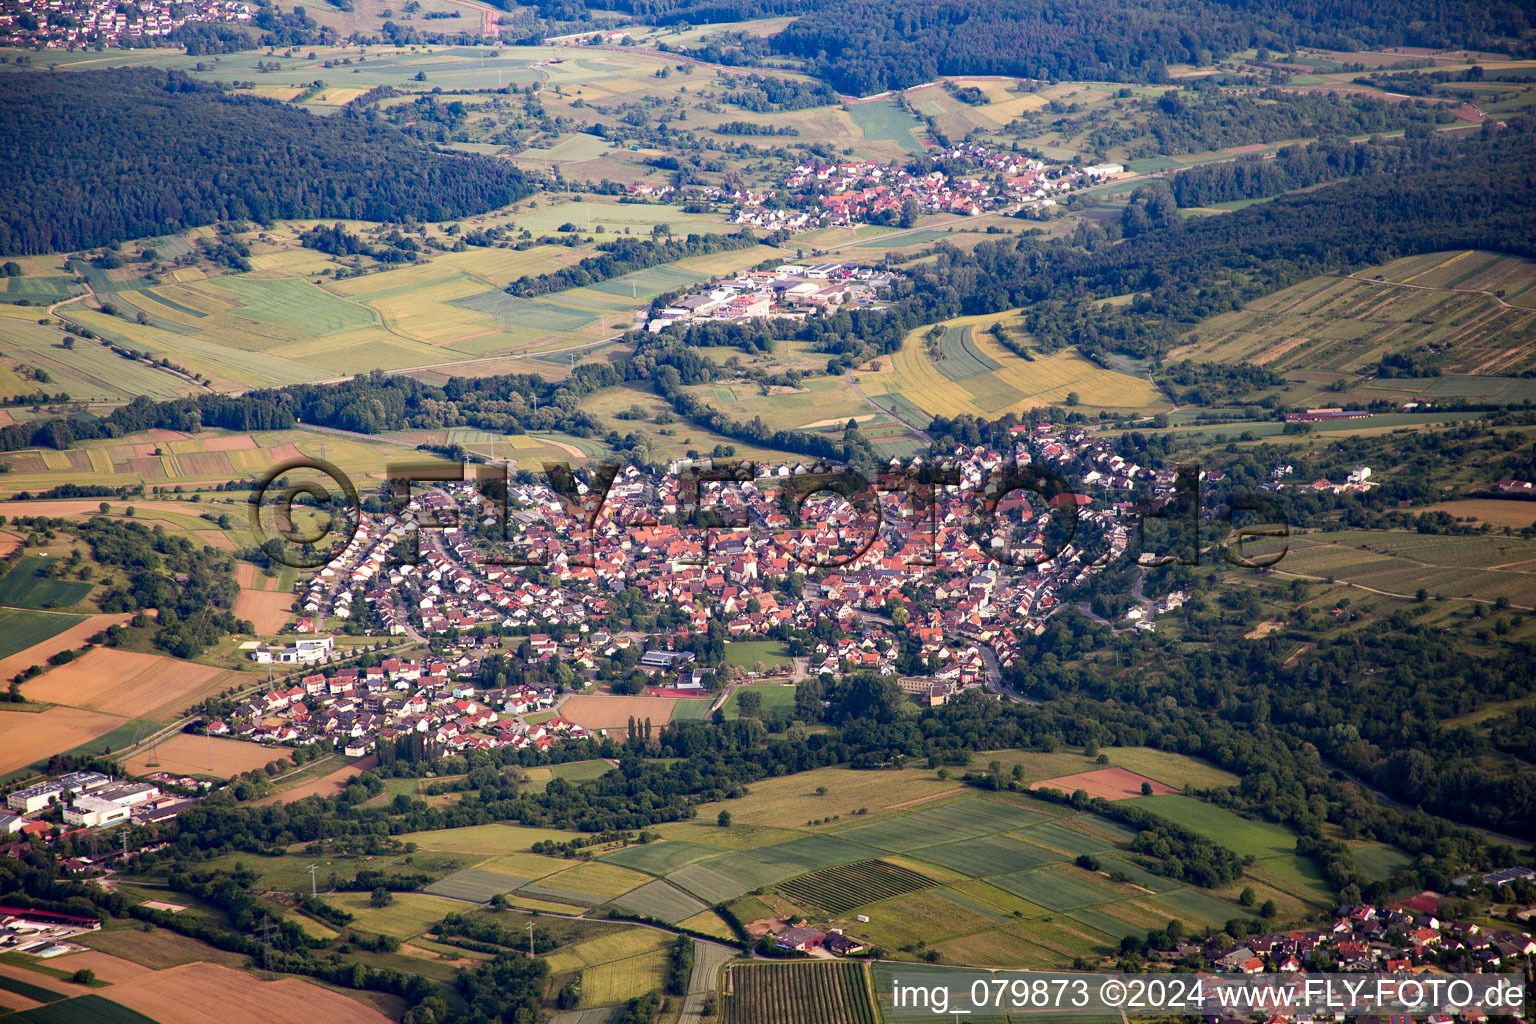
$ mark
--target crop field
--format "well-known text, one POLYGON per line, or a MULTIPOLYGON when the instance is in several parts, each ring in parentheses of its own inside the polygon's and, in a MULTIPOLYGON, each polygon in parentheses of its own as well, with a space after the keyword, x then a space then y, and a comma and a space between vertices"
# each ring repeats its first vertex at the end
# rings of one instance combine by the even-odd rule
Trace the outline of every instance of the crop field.
POLYGON ((122 718, 70 707, 52 707, 40 712, 19 712, 0 710, 0 766, 1 776, 41 761, 45 761, 54 754, 99 740, 126 723, 122 718))
POLYGON ((1432 594, 1491 602, 1502 596, 1521 608, 1536 607, 1536 580, 1520 565, 1536 558, 1536 542, 1504 537, 1427 536, 1403 532, 1343 531, 1339 532, 1294 535, 1276 572, 1340 581, 1403 598, 1412 598, 1420 587, 1432 594))
POLYGON ((1522 529, 1536 524, 1536 503, 1510 499, 1468 499, 1442 503, 1428 507, 1427 511, 1441 511, 1458 518, 1464 518, 1499 527, 1522 529))
POLYGON ((893 142, 909 153, 920 155, 926 151, 926 147, 917 137, 915 132, 922 129, 922 123, 889 100, 876 100, 868 102, 849 104, 846 109, 867 140, 872 142, 885 141, 893 142))
POLYGON ((657 950, 620 960, 607 962, 581 971, 581 1007, 612 1006, 663 988, 666 981, 669 959, 667 951, 657 950))
POLYGON ((643 874, 618 865, 599 861, 587 861, 541 879, 541 888, 577 893, 592 897, 601 902, 618 896, 647 882, 648 878, 643 874))
POLYGON ((930 887, 935 883, 918 872, 878 860, 870 860, 809 873, 780 884, 779 891, 802 907, 816 908, 835 914, 845 913, 859 906, 930 887))
POLYGON ((613 899, 611 905, 634 913, 672 923, 697 915, 708 909, 706 905, 663 880, 658 879, 642 885, 613 899))
POLYGON ((1177 792, 1172 787, 1120 767, 1113 767, 1048 779, 1032 784, 1030 789, 1047 788, 1054 789, 1069 795, 1079 790, 1086 791, 1090 797, 1099 797, 1113 801, 1141 795, 1163 795, 1177 792), (1143 786, 1147 787, 1147 792, 1143 793, 1143 786))
POLYGON ((840 768, 825 768, 806 773, 763 780, 753 785, 749 794, 742 798, 702 805, 699 810, 700 820, 711 820, 722 810, 729 810, 739 822, 786 827, 802 826, 809 820, 841 815, 845 820, 860 809, 867 809, 871 814, 893 805, 955 791, 957 787, 950 781, 939 779, 933 772, 913 771, 900 773, 866 772, 840 768), (815 792, 825 786, 825 795, 815 792))
MULTIPOLYGON (((1071 350, 1039 355, 1028 361, 1002 346, 988 331, 996 323, 1017 337, 1019 318, 1010 315, 961 318, 939 325, 944 331, 937 360, 928 353, 924 339, 929 327, 911 332, 900 351, 879 360, 877 372, 859 371, 855 376, 860 389, 884 402, 898 398, 928 414, 952 416, 961 413, 993 419, 1009 411, 1020 413, 1039 406, 1065 403, 1074 392, 1080 405, 1101 408, 1167 409, 1168 403, 1146 378, 1099 367, 1071 350)), ((903 410, 886 405, 900 416, 903 410)))
POLYGON ((274 1024, 287 1021, 293 1024, 321 1019, 341 1024, 386 1024, 390 1018, 364 1004, 316 984, 293 978, 264 982, 247 973, 209 964, 198 963, 153 972, 111 988, 111 1000, 152 1017, 161 1024, 203 1024, 213 1018, 229 1024, 274 1024))
POLYGON ((242 674, 159 655, 148 655, 100 646, 65 665, 53 668, 26 684, 24 693, 29 699, 122 716, 138 715, 156 719, 173 719, 187 707, 242 682, 242 674))
POLYGON ((1098 905, 1108 901, 1111 895, 1104 887, 1051 867, 1047 867, 1001 875, 990 879, 991 884, 1051 910, 1063 911, 1098 905))
POLYGON ((901 853, 936 844, 935 837, 940 842, 950 842, 983 836, 1040 821, 1042 816, 1023 809, 978 798, 968 798, 887 818, 879 822, 845 829, 838 833, 841 838, 891 852, 901 853))
POLYGON ((423 891, 432 895, 477 902, 487 902, 497 895, 508 893, 527 883, 528 879, 483 869, 463 869, 424 887, 423 891))
POLYGON ((758 416, 773 429, 797 429, 832 434, 840 439, 849 418, 874 412, 856 394, 845 377, 809 377, 793 390, 776 388, 768 395, 753 383, 719 384, 692 389, 693 394, 743 420, 758 416))
POLYGON ((732 964, 727 967, 721 1013, 722 1024, 876 1024, 878 1019, 863 962, 812 961, 777 964, 732 964))
POLYGON ((46 571, 54 560, 45 556, 29 555, 19 559, 14 566, 0 581, 0 605, 11 607, 32 609, 69 608, 83 600, 91 592, 91 584, 64 580, 46 575, 46 571))
MULTIPOLYGON (((89 620, 88 616, 78 615, 54 614, 31 610, 11 608, 0 608, 0 665, 6 659, 46 642, 89 620)), ((47 655, 42 655, 37 663, 45 662, 47 655)))
POLYGON ((1295 836, 1279 826, 1244 818, 1224 809, 1197 799, 1180 795, 1140 797, 1128 803, 1132 806, 1138 807, 1204 835, 1244 856, 1250 855, 1260 858, 1293 853, 1295 849, 1295 836))
POLYGON ((16 1013, 12 1019, 27 1024, 159 1024, 158 1018, 151 1018, 118 1002, 93 994, 88 994, 69 999, 55 1002, 16 1013))
POLYGON ((1432 354, 1438 367, 1447 375, 1517 376, 1536 366, 1536 261, 1475 251, 1416 256, 1359 272, 1352 277, 1329 275, 1310 280, 1203 323, 1170 358, 1195 357, 1221 362, 1249 362, 1282 372, 1321 371, 1354 374, 1367 372, 1385 355, 1407 352, 1432 354))
POLYGON ((660 876, 686 864, 720 853, 720 848, 684 841, 664 841, 633 845, 601 856, 601 860, 655 875, 660 876))
POLYGON ((667 934, 650 929, 637 927, 623 928, 615 927, 597 937, 561 947, 545 957, 552 974, 567 973, 664 949, 670 938, 667 934))
POLYGON ((1022 842, 1003 836, 987 836, 975 839, 924 848, 914 852, 913 856, 974 877, 1025 870, 1061 860, 1058 853, 1027 842, 1022 842))
POLYGON ((233 739, 177 733, 147 750, 137 754, 124 763, 129 771, 140 774, 156 770, 200 776, 226 778, 264 766, 291 753, 291 747, 268 746, 233 739))

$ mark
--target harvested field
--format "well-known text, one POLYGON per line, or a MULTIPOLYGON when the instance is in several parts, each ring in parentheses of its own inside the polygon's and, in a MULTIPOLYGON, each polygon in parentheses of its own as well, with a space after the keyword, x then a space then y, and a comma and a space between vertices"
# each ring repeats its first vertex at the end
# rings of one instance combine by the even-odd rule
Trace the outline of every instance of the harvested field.
POLYGON ((120 717, 69 707, 54 707, 40 713, 0 711, 0 775, 17 770, 105 735, 126 722, 120 717))
POLYGON ((248 959, 243 955, 225 951, 167 929, 155 928, 146 934, 133 927, 103 930, 84 937, 81 942, 103 953, 155 970, 197 962, 208 962, 234 967, 242 966, 248 959))
POLYGON ((236 598, 234 612, 237 618, 250 620, 258 634, 269 635, 279 633, 292 616, 293 595, 281 592, 271 592, 243 589, 236 598))
POLYGON ((1468 518, 1497 527, 1507 527, 1522 529, 1536 523, 1536 502, 1513 499, 1469 499, 1441 503, 1424 509, 1428 512, 1441 511, 1458 518, 1468 518))
POLYGON ((1097 770, 1058 777, 1037 782, 1030 786, 1031 790, 1049 788, 1069 794, 1082 789, 1091 796, 1113 801, 1135 797, 1172 794, 1179 791, 1155 780, 1123 768, 1111 767, 1097 770), (1143 792, 1143 786, 1149 787, 1149 791, 1143 792))
POLYGON ((221 437, 210 437, 204 440, 204 448, 210 452, 224 452, 238 450, 253 450, 258 447, 254 439, 248 434, 240 434, 221 437))
POLYGON ((309 982, 289 978, 265 983, 246 973, 206 963, 195 963, 158 972, 112 987, 112 1000, 150 1016, 161 1024, 203 1024, 215 1018, 223 1024, 305 1024, 323 1019, 331 1024, 389 1024, 389 1018, 363 1004, 309 982))
POLYGON ((225 778, 260 767, 289 754, 292 748, 279 746, 267 746, 228 738, 200 736, 178 732, 149 750, 140 753, 124 762, 127 770, 136 774, 143 774, 154 770, 225 778))
POLYGON ((239 673, 161 656, 98 647, 70 663, 50 670, 23 687, 28 699, 128 717, 134 716, 160 720, 175 718, 185 707, 237 684, 242 678, 239 673))
POLYGON ((377 757, 369 756, 324 775, 264 797, 254 802, 257 806, 280 802, 291 802, 313 795, 335 797, 343 791, 352 777, 376 765, 377 757))
POLYGON ((129 960, 96 950, 87 950, 51 960, 49 965, 72 971, 82 969, 92 970, 98 979, 114 984, 122 984, 152 973, 152 969, 129 960))
POLYGON ((648 717, 657 727, 670 721, 676 699, 599 695, 572 697, 560 708, 563 717, 588 729, 624 729, 631 718, 642 724, 648 717))

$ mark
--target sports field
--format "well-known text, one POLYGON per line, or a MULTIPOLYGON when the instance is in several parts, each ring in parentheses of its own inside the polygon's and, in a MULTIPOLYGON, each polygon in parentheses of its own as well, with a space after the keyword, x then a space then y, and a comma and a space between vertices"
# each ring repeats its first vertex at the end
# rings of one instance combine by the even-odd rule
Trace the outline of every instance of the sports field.
POLYGON ((580 695, 569 698, 561 709, 561 716, 588 729, 625 729, 631 717, 641 725, 649 718, 656 728, 670 720, 675 700, 671 698, 657 698, 599 695, 580 695))

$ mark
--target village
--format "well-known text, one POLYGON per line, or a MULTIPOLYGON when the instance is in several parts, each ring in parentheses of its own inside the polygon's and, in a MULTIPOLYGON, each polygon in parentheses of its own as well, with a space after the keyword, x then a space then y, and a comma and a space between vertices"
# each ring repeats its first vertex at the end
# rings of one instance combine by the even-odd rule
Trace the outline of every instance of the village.
POLYGON ((976 167, 977 175, 961 177, 939 169, 917 174, 897 164, 867 160, 826 164, 800 163, 783 180, 783 189, 739 189, 728 196, 737 206, 732 222, 773 231, 875 224, 911 228, 920 215, 941 213, 979 216, 988 212, 1042 216, 1058 205, 1057 196, 1125 174, 1123 165, 1103 163, 1079 168, 1065 164, 1049 166, 1039 159, 1001 151, 973 142, 929 152, 925 159, 958 169, 976 167))
POLYGON ((653 315, 644 326, 654 334, 674 325, 703 321, 737 322, 761 318, 799 319, 840 310, 877 308, 878 293, 902 276, 898 273, 836 263, 808 265, 783 264, 771 271, 750 271, 712 285, 707 290, 676 296, 652 304, 653 315))
POLYGON ((0 45, 63 48, 119 46, 166 36, 188 23, 252 22, 251 6, 238 0, 195 0, 191 3, 150 0, 129 5, 105 0, 10 0, 0 8, 0 45))
MULTIPOLYGON (((1086 494, 1075 495, 1078 521, 1072 540, 1047 559, 1044 534, 1052 514, 1034 512, 1022 491, 1002 496, 995 513, 1023 535, 992 540, 989 555, 969 532, 979 488, 1009 460, 991 448, 958 446, 944 464, 960 483, 924 510, 899 491, 884 494, 877 527, 845 501, 795 528, 781 506, 781 489, 823 467, 802 463, 759 466, 754 480, 701 483, 697 500, 751 526, 692 531, 675 523, 686 502, 680 481, 716 470, 712 461, 677 463, 667 480, 653 480, 631 465, 619 471, 605 493, 585 493, 576 509, 546 484, 509 483, 506 514, 473 483, 448 483, 414 495, 403 515, 363 515, 356 536, 302 586, 292 640, 282 646, 250 643, 249 657, 261 665, 307 667, 304 674, 208 724, 209 732, 262 742, 300 744, 330 738, 354 757, 368 753, 377 740, 419 736, 443 752, 548 746, 590 731, 558 715, 530 724, 525 716, 559 708, 558 688, 486 689, 472 683, 486 649, 516 653, 527 666, 561 665, 571 694, 599 684, 599 669, 618 661, 645 675, 644 694, 723 703, 729 681, 697 663, 690 647, 716 623, 729 641, 789 635, 828 621, 838 624, 838 640, 816 642, 802 664, 808 678, 864 669, 892 679, 907 697, 926 707, 944 704, 970 688, 999 688, 1001 673, 1074 589, 1130 547, 1129 492, 1138 487, 1166 500, 1174 491, 1174 471, 1146 471, 1075 429, 1062 431, 1047 424, 1020 430, 1009 458, 1043 463, 1106 496, 1117 490, 1126 498, 1102 509, 1086 494), (451 658, 391 659, 366 669, 325 669, 338 653, 325 628, 366 625, 371 633, 484 645, 451 658), (648 604, 674 607, 686 624, 651 636, 623 632, 607 625, 619 592, 629 587, 648 604), (903 638, 914 645, 922 671, 902 671, 903 638)), ((1127 627, 1147 631, 1184 601, 1178 592, 1134 608, 1127 627)))

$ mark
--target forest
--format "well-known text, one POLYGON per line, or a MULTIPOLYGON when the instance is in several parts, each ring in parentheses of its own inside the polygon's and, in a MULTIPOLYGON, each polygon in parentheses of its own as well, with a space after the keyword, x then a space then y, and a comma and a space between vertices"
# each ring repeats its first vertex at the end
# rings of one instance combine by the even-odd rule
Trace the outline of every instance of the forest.
POLYGON ((331 218, 382 221, 450 219, 501 207, 528 194, 532 188, 520 171, 486 157, 438 154, 385 124, 364 119, 314 116, 286 104, 237 94, 177 72, 121 69, 61 74, 9 75, 0 123, 0 252, 22 254, 68 251, 165 234, 218 221, 331 218))
POLYGON ((1166 82, 1166 67, 1176 63, 1206 64, 1248 47, 1265 46, 1286 53, 1299 44, 1348 50, 1402 46, 1505 48, 1531 29, 1530 7, 1508 0, 1479 3, 1456 0, 1428 9, 1412 0, 1384 0, 1378 4, 1281 7, 1255 0, 1169 0, 1157 3, 1134 0, 1003 0, 994 3, 983 0, 831 0, 817 5, 770 41, 775 50, 807 60, 812 71, 845 93, 862 95, 929 82, 941 75, 1010 75, 1042 79, 1166 82))

